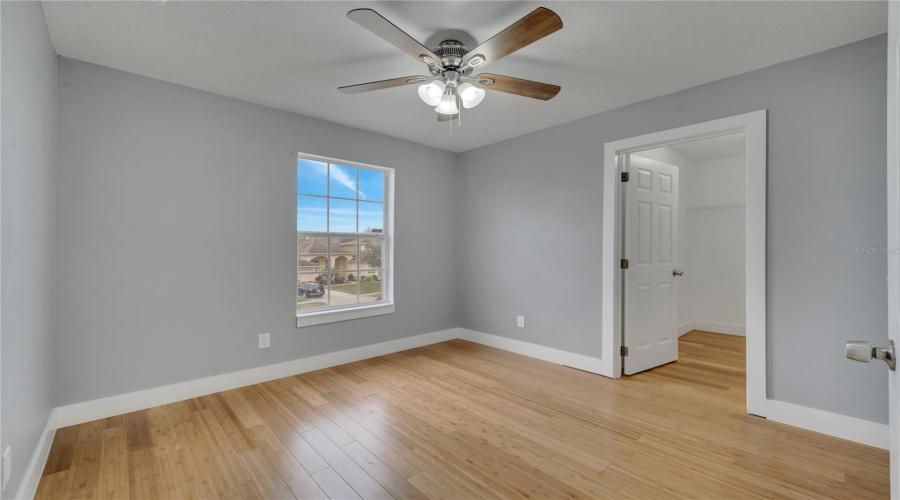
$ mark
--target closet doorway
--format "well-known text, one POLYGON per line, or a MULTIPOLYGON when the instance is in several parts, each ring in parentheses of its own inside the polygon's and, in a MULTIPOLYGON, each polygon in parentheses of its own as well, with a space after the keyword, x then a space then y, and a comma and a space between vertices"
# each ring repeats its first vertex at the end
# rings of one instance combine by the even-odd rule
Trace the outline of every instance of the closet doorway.
POLYGON ((679 360, 679 350, 721 345, 721 359, 733 358, 732 369, 742 371, 746 365, 748 412, 765 417, 765 110, 606 144, 605 199, 604 230, 604 268, 603 299, 604 314, 602 374, 615 378, 630 375, 679 360))

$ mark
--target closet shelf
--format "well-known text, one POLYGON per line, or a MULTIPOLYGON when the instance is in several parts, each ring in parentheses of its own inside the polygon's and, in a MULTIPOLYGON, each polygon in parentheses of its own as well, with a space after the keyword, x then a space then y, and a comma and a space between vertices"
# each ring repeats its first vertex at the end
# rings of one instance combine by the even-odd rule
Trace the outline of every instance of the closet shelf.
POLYGON ((746 207, 746 204, 725 204, 721 205, 693 206, 686 207, 687 212, 701 211, 720 210, 729 209, 742 208, 746 207))

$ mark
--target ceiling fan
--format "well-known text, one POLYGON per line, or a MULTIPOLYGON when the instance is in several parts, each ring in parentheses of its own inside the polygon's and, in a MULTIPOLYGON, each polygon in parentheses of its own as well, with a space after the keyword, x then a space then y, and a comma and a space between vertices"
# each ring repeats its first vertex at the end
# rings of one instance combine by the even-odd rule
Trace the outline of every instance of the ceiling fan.
POLYGON ((547 101, 557 95, 561 87, 554 85, 487 73, 471 76, 475 69, 496 61, 562 28, 562 19, 551 10, 542 7, 537 9, 470 51, 458 40, 444 40, 434 51, 430 50, 372 9, 358 9, 348 12, 347 17, 398 48, 427 66, 432 76, 410 76, 341 87, 337 90, 349 94, 419 84, 418 95, 425 103, 435 107, 439 121, 450 121, 459 117, 459 106, 469 109, 477 105, 484 99, 485 90, 494 90, 547 101))

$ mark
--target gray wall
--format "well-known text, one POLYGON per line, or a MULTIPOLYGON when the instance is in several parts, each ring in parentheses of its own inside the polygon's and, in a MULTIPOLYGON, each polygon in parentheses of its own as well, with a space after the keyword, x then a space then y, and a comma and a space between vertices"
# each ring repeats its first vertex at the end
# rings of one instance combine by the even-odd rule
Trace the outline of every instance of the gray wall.
POLYGON ((0 182, 0 207, 2 230, 0 291, 2 366, 0 450, 12 445, 13 456, 11 481, 1 497, 14 498, 22 482, 24 473, 46 425, 54 401, 52 391, 54 263, 56 216, 56 123, 57 101, 56 90, 57 58, 45 24, 41 4, 37 2, 0 2, 2 60, 0 104, 3 111, 0 126, 3 131, 0 182))
POLYGON ((70 59, 61 59, 59 69, 59 206, 57 295, 59 326, 56 376, 57 406, 455 327, 457 306, 454 279, 458 241, 456 228, 458 171, 456 154, 70 59), (396 168, 396 314, 301 329, 295 327, 296 193, 295 151, 396 168), (272 349, 257 350, 257 334, 272 332, 272 349))
POLYGON ((460 326, 592 356, 601 356, 600 319, 602 154, 604 143, 647 133, 768 108, 768 322, 769 398, 878 422, 887 422, 887 380, 883 367, 850 362, 844 358, 843 342, 851 337, 884 344, 887 330, 885 254, 853 255, 849 247, 886 246, 886 36, 880 36, 828 51, 593 116, 461 154, 460 221, 460 326), (526 314, 526 329, 515 328, 515 314, 526 314))
POLYGON ((59 325, 55 404, 61 405, 459 326, 600 357, 600 232, 602 144, 609 141, 764 108, 769 109, 769 398, 881 422, 887 419, 884 370, 844 360, 841 346, 848 336, 882 342, 886 330, 885 255, 853 255, 849 247, 885 245, 885 37, 881 36, 815 55, 608 112, 459 155, 197 91, 77 61, 62 59, 59 68, 59 205, 57 296, 59 325), (296 150, 397 168, 397 314, 305 329, 294 328, 294 166, 290 153, 296 150), (256 334, 273 332, 273 349, 256 350, 256 334), (515 329, 515 314, 525 314, 527 329, 515 329), (563 293, 544 292, 542 286, 559 286, 563 293))

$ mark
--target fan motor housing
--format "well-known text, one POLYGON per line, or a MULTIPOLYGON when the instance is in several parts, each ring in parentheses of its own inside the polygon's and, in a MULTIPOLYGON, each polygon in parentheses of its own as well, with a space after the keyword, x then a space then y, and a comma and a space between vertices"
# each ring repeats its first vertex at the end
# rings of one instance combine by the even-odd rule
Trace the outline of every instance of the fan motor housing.
POLYGON ((441 59, 445 68, 457 68, 461 66, 463 58, 469 51, 462 43, 456 40, 445 40, 433 51, 435 55, 439 56, 441 59))

